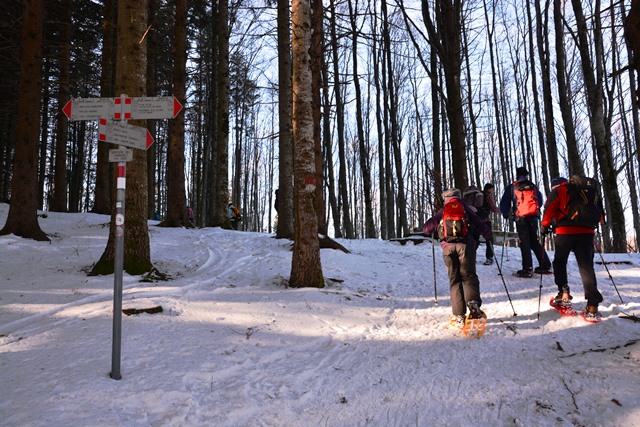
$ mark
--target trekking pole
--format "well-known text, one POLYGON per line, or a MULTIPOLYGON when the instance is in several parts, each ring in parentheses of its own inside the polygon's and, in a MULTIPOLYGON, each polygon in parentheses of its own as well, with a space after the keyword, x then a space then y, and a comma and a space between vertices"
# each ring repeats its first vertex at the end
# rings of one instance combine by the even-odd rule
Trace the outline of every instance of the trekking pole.
POLYGON ((438 305, 437 292, 436 268, 435 253, 435 233, 432 233, 431 237, 432 247, 433 270, 434 286, 434 293, 435 303, 436 307, 438 305))
MULTIPOLYGON (((506 224, 504 228, 504 229, 502 245, 502 249, 500 261, 500 266, 502 266, 504 255, 506 243, 507 229, 506 224)), ((500 271, 500 275, 502 274, 500 271)))
MULTIPOLYGON (((503 285, 504 287, 513 311, 513 316, 517 316, 517 314, 515 310, 507 287, 503 276, 501 267, 499 263, 496 263, 496 264, 498 268, 499 274, 502 280, 503 285)), ((493 244, 489 241, 488 242, 491 246, 492 252, 494 249, 493 244)))
MULTIPOLYGON (((540 275, 539 288, 539 295, 538 306, 537 319, 538 321, 540 317, 541 303, 541 297, 543 285, 542 284, 542 280, 543 276, 542 271, 540 275)), ((545 242, 546 236, 542 234, 541 238, 542 254, 541 258, 543 259, 543 258, 545 251, 545 242)))
MULTIPOLYGON (((596 244, 598 253, 599 253, 602 263, 613 285, 622 304, 624 304, 624 302, 612 277, 605 261, 601 250, 599 246, 599 245, 596 244)), ((596 228, 597 238, 599 240, 601 240, 601 236, 599 230, 599 228, 596 228)))

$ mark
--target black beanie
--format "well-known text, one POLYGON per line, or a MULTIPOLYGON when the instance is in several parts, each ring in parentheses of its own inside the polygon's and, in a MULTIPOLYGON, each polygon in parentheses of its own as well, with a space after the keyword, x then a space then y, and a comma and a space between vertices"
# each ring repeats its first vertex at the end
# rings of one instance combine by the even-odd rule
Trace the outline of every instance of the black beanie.
POLYGON ((493 184, 491 183, 485 183, 484 188, 485 191, 489 189, 491 189, 495 188, 493 184))
POLYGON ((516 171, 516 175, 519 177, 520 176, 527 176, 529 175, 529 171, 525 168, 527 167, 518 167, 516 171))

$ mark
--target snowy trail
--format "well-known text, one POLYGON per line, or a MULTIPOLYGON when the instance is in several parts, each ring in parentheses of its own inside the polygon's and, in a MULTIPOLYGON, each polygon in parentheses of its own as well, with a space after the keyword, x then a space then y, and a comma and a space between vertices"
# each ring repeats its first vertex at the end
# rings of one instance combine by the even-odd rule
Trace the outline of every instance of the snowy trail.
MULTIPOLYGON (((560 318, 547 302, 554 289, 552 277, 544 277, 540 321, 536 321, 540 281, 504 278, 518 315, 514 317, 496 266, 478 266, 485 311, 490 315, 486 334, 480 339, 468 339, 446 326, 450 310, 448 282, 438 247, 435 255, 438 304, 434 300, 433 261, 430 245, 402 246, 380 241, 341 241, 352 253, 322 250, 322 262, 327 286, 323 289, 292 289, 285 287, 291 260, 290 245, 266 235, 211 229, 182 230, 150 228, 153 262, 174 279, 167 282, 140 283, 137 277, 125 276, 124 308, 163 305, 164 313, 123 317, 122 381, 109 379, 113 277, 88 278, 83 271, 99 257, 106 243, 102 217, 85 216, 64 226, 50 246, 5 235, 0 243, 0 290, 0 380, 0 418, 6 426, 90 425, 95 426, 435 426, 640 426, 640 325, 616 316, 622 311, 640 313, 640 258, 610 270, 626 303, 622 305, 602 266, 596 268, 605 302, 602 306, 604 322, 590 326, 578 318, 560 318), (19 264, 27 254, 34 272, 19 264)), ((509 272, 520 265, 517 250, 509 251, 503 267, 509 272)), ((574 261, 570 261, 570 280, 580 280, 574 261)), ((51 220, 73 218, 70 214, 50 214, 51 220)), ((572 283, 578 296, 581 287, 572 283)))

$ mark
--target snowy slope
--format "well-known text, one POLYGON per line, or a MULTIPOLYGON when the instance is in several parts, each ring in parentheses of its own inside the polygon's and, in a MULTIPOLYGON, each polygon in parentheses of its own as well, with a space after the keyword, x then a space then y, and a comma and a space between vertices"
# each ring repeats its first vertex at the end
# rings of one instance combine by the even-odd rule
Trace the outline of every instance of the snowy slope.
MULTIPOLYGON (((486 334, 479 339, 469 339, 447 327, 450 308, 447 277, 438 245, 435 249, 437 306, 434 297, 434 263, 431 243, 401 245, 377 240, 339 240, 352 254, 322 249, 322 263, 327 286, 323 289, 292 289, 285 287, 291 266, 290 244, 270 235, 217 229, 166 229, 149 222, 153 263, 173 280, 146 283, 124 274, 124 308, 164 307, 163 313, 123 316, 122 380, 110 379, 113 277, 89 277, 85 274, 106 247, 108 216, 51 213, 39 223, 52 237, 51 244, 0 235, 0 421, 1 426, 627 426, 640 426, 640 323, 618 317, 623 312, 640 315, 640 255, 615 255, 632 264, 608 265, 624 305, 602 265, 596 265, 600 289, 606 299, 601 308, 603 322, 590 325, 578 318, 561 317, 547 303, 556 292, 552 276, 544 276, 540 321, 537 317, 540 278, 518 279, 509 274, 520 267, 519 249, 507 250, 502 264, 513 310, 496 266, 478 265, 484 309, 490 317, 486 334)), ((571 257, 569 274, 577 308, 584 306, 577 266, 571 257)), ((5 223, 9 205, 0 204, 0 225, 5 223)))

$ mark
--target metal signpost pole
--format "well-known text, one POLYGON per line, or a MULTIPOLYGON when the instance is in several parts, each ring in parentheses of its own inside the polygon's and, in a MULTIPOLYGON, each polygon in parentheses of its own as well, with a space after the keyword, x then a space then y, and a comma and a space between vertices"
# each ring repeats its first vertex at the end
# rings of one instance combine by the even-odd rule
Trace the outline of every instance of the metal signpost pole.
POLYGON ((121 379, 120 367, 121 355, 122 306, 123 280, 124 236, 125 200, 126 176, 126 163, 120 162, 117 167, 118 172, 117 179, 116 211, 115 226, 115 247, 114 270, 114 286, 113 319, 112 362, 111 378, 117 380, 121 379))

